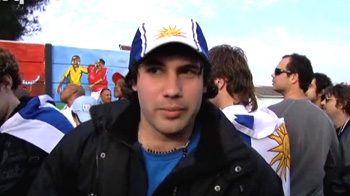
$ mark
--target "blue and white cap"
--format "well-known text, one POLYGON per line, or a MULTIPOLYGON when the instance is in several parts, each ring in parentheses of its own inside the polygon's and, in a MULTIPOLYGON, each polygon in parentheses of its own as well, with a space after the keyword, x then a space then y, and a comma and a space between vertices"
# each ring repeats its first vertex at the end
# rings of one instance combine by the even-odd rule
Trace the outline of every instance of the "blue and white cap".
POLYGON ((138 28, 131 46, 129 68, 136 63, 140 62, 149 52, 163 45, 170 43, 181 43, 190 47, 197 51, 200 54, 207 60, 209 61, 208 49, 206 40, 200 27, 197 22, 192 19, 177 19, 179 20, 166 21, 154 23, 144 23, 138 28))
POLYGON ((72 112, 74 112, 78 117, 80 122, 82 123, 91 119, 91 117, 89 111, 92 105, 98 105, 98 103, 93 97, 89 96, 81 96, 77 98, 76 98, 73 103, 72 106, 72 112))

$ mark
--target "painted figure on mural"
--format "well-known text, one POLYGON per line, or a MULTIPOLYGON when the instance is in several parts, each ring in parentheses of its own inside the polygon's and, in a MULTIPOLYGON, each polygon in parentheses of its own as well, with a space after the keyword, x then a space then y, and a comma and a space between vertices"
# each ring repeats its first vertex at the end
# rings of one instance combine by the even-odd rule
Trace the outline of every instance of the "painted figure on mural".
POLYGON ((105 88, 107 88, 108 84, 107 77, 107 69, 105 66, 105 62, 101 57, 100 60, 99 58, 95 64, 96 65, 89 65, 88 70, 88 80, 89 84, 87 88, 87 90, 91 90, 91 96, 95 98, 97 100, 99 99, 101 90, 105 88))
POLYGON ((69 84, 73 84, 81 86, 81 82, 80 80, 83 73, 88 73, 88 69, 87 68, 80 65, 80 57, 77 55, 73 55, 71 62, 71 66, 67 68, 62 78, 59 83, 58 87, 56 89, 56 93, 59 94, 61 90, 61 87, 63 83, 69 75, 69 84))

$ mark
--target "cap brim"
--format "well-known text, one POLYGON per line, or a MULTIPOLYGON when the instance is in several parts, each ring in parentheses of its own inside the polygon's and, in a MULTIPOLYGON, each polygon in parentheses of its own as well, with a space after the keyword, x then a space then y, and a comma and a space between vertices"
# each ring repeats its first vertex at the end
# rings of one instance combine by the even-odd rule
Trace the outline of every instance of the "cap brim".
POLYGON ((82 123, 87 121, 91 119, 91 117, 89 113, 84 112, 80 112, 78 113, 77 114, 77 115, 79 119, 80 122, 82 123))

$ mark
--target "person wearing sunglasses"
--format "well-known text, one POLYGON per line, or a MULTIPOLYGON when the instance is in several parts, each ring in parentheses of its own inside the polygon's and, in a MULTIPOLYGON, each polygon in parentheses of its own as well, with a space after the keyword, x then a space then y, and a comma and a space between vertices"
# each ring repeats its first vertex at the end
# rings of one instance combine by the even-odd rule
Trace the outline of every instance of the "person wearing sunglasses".
POLYGON ((309 87, 314 76, 313 68, 309 59, 305 56, 293 53, 295 54, 284 55, 272 75, 273 81, 273 89, 284 96, 284 100, 269 107, 279 117, 284 119, 288 130, 291 154, 291 195, 333 195, 333 184, 336 179, 333 177, 334 172, 337 172, 340 153, 338 149, 339 145, 334 129, 333 124, 324 112, 313 104, 308 99, 305 94, 309 87))
POLYGON ((322 104, 325 111, 333 121, 336 128, 336 132, 338 136, 339 141, 343 160, 341 168, 342 168, 340 174, 341 174, 340 179, 344 184, 345 191, 341 192, 343 196, 344 195, 350 195, 350 121, 349 123, 350 117, 350 86, 344 83, 340 83, 332 87, 328 87, 325 91, 325 95, 322 104))
POLYGON ((314 77, 306 93, 307 96, 310 100, 312 102, 316 105, 321 108, 322 107, 321 103, 324 98, 325 98, 324 94, 324 90, 328 87, 333 85, 331 79, 326 75, 322 73, 316 73, 315 72, 314 77))

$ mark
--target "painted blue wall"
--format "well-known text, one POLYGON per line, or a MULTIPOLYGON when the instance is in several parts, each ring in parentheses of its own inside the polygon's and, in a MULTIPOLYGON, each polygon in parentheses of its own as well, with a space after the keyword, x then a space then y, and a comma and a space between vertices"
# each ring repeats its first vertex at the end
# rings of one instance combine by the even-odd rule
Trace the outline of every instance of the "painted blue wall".
MULTIPOLYGON (((56 102, 60 102, 59 95, 56 94, 56 89, 65 71, 70 65, 72 56, 75 55, 79 55, 81 60, 81 65, 85 67, 91 64, 95 64, 96 60, 100 58, 105 59, 105 66, 108 70, 107 77, 108 83, 108 87, 112 92, 112 100, 114 100, 113 94, 114 84, 112 80, 112 75, 116 72, 118 72, 125 76, 128 72, 129 52, 127 51, 113 51, 109 50, 87 49, 80 48, 61 46, 53 46, 52 51, 52 91, 53 95, 51 95, 56 102)), ((86 95, 90 95, 92 93, 86 89, 88 85, 87 74, 83 74, 81 80, 82 85, 86 91, 86 95)), ((68 77, 61 88, 61 92, 63 90, 68 82, 68 77)))

